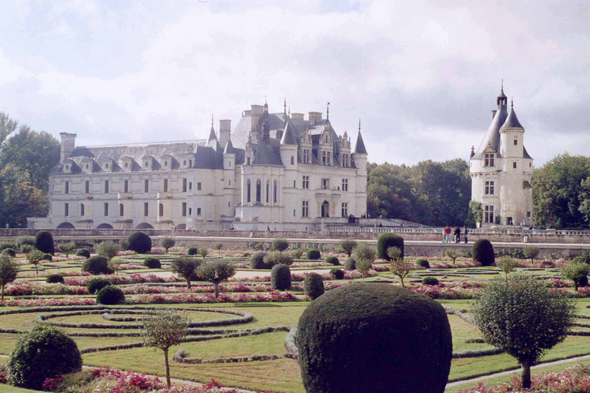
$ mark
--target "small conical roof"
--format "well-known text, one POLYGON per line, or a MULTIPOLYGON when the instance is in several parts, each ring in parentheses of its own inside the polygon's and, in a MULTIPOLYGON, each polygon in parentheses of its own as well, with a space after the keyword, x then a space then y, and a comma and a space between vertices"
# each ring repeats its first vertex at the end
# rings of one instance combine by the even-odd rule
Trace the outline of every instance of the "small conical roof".
POLYGON ((293 128, 290 124, 290 122, 287 122, 287 123, 280 142, 281 145, 298 145, 297 141, 293 128))
POLYGON ((360 130, 359 131, 358 136, 355 144, 354 153, 357 154, 368 154, 362 137, 360 130))
POLYGON ((210 145, 213 141, 217 142, 217 139, 215 131, 213 126, 212 125, 210 132, 210 134, 207 141, 207 145, 210 145))
POLYGON ((511 109, 506 120, 502 126, 501 129, 508 128, 519 128, 524 129, 522 125, 520 123, 517 117, 513 107, 511 107, 511 109))
POLYGON ((224 151, 224 154, 235 154, 235 150, 231 141, 231 138, 226 144, 224 151))

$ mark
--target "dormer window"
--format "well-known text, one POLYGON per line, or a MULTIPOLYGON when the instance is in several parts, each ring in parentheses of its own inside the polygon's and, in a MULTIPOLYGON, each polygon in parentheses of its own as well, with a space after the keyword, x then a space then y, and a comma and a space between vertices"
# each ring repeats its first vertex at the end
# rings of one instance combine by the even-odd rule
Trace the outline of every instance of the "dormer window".
POLYGON ((66 171, 69 171, 69 165, 66 165, 65 168, 66 171))
POLYGON ((127 167, 128 169, 129 165, 126 161, 125 166, 126 169, 127 167))
POLYGON ((86 163, 85 169, 89 170, 87 169, 89 169, 89 165, 87 164, 86 163))
POLYGON ((146 161, 144 165, 146 168, 149 167, 149 162, 146 161))
POLYGON ((165 161, 164 164, 165 167, 169 166, 168 165, 168 161, 165 161))
POLYGON ((109 167, 109 165, 107 164, 105 164, 105 168, 108 169, 109 167))
POLYGON ((494 167, 495 165, 495 154, 491 153, 486 153, 484 156, 484 166, 487 167, 494 167))

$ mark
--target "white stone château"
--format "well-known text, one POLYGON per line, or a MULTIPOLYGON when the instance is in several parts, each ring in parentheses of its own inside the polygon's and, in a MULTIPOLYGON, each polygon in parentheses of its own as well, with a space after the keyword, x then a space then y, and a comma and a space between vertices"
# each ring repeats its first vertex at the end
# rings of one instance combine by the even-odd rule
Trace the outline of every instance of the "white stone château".
POLYGON ((208 140, 85 147, 75 145, 76 134, 61 133, 61 161, 50 174, 49 217, 29 219, 29 226, 37 228, 121 229, 219 229, 308 231, 321 229, 328 225, 348 223, 351 218, 367 214, 367 152, 359 129, 354 150, 347 132, 338 137, 329 120, 329 107, 326 120, 320 112, 310 112, 307 120, 299 113, 287 114, 286 102, 283 113, 269 113, 267 105, 253 105, 244 113, 232 134, 230 120, 220 120, 219 138, 212 125, 208 140))
POLYGON ((472 180, 472 200, 480 203, 483 210, 482 225, 500 224, 505 225, 532 225, 532 192, 531 179, 533 172, 533 160, 525 148, 523 138, 525 130, 518 120, 512 102, 509 113, 507 109, 507 98, 502 89, 501 93, 497 98, 497 110, 493 110, 493 120, 477 151, 472 147, 470 162, 470 172, 472 180))

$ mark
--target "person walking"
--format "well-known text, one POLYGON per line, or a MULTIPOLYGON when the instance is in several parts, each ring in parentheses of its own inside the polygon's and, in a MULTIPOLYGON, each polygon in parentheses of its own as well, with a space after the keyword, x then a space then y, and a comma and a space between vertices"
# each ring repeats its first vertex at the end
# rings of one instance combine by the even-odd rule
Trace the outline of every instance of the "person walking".
POLYGON ((463 230, 464 236, 464 243, 467 244, 468 242, 468 231, 467 226, 464 226, 464 232, 463 230))
POLYGON ((458 225, 455 229, 454 233, 455 239, 455 243, 460 243, 461 231, 461 230, 458 225))
POLYGON ((450 227, 447 225, 444 230, 444 243, 450 243, 450 236, 452 231, 450 227))

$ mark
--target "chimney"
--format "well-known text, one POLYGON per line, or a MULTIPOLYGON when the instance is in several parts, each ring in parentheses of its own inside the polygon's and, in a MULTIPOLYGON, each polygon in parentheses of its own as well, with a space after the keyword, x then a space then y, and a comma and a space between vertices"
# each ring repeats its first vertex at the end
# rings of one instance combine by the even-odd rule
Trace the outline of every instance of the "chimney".
POLYGON ((321 120, 322 118, 322 113, 320 112, 309 112, 309 122, 311 125, 315 125, 316 120, 321 120))
POLYGON ((75 148, 75 139, 78 134, 72 133, 68 133, 62 132, 61 134, 60 132, 61 140, 60 161, 63 162, 67 158, 68 158, 75 148))
POLYGON ((497 110, 492 110, 492 120, 494 118, 497 112, 497 110))
POLYGON ((304 114, 300 113, 291 113, 291 119, 298 120, 304 120, 304 114))
POLYGON ((220 144, 222 148, 226 148, 225 147, 230 138, 231 132, 231 120, 220 120, 220 144))

